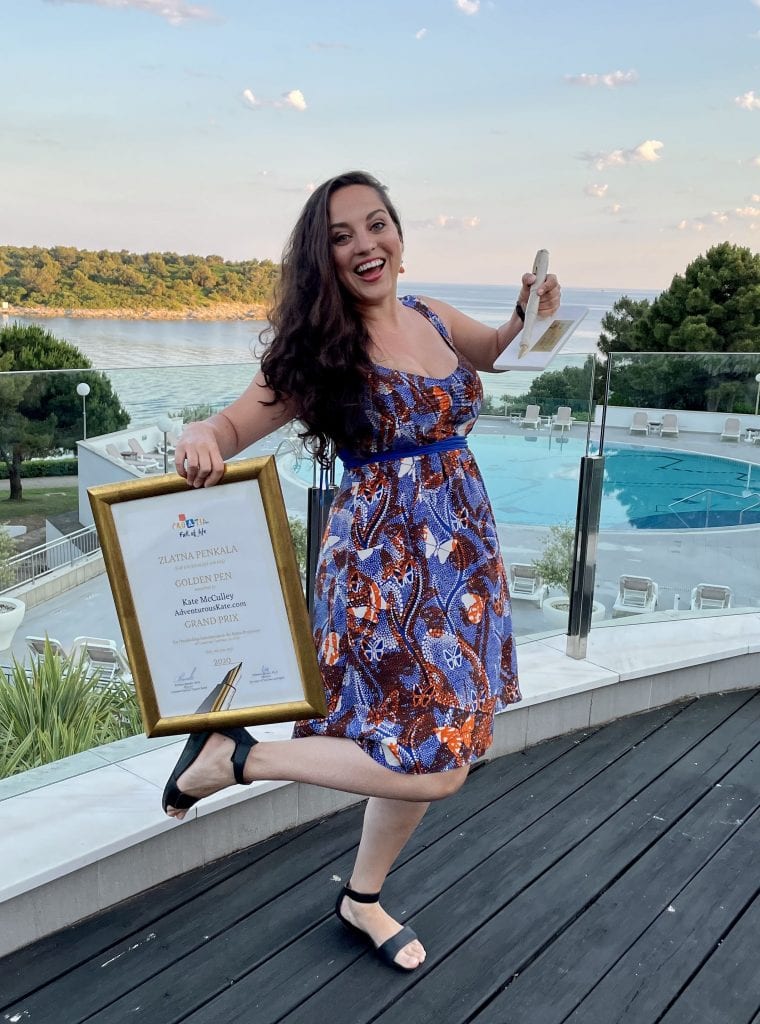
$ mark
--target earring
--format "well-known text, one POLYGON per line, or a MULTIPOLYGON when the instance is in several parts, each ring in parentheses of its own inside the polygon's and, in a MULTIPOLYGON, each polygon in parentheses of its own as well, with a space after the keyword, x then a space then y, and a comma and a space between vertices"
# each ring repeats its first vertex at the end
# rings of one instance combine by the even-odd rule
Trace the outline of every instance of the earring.
POLYGON ((399 267, 399 274, 404 274, 405 272, 405 268, 402 262, 399 267))

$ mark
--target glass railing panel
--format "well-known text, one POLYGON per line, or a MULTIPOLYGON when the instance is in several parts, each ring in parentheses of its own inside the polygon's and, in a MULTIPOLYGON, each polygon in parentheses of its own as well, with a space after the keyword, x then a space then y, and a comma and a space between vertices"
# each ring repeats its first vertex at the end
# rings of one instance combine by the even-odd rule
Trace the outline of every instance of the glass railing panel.
POLYGON ((605 472, 595 596, 614 620, 631 622, 652 614, 700 615, 724 608, 737 611, 760 608, 760 419, 758 411, 760 356, 751 354, 613 355, 604 438, 605 472))

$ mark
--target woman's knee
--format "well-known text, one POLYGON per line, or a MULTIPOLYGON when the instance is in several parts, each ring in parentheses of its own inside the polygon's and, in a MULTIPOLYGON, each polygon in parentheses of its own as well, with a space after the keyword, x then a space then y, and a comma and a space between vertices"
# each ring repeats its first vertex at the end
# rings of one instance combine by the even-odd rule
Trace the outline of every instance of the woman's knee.
POLYGON ((439 800, 455 794, 461 788, 467 777, 469 770, 469 766, 462 767, 438 773, 428 776, 432 784, 432 792, 430 796, 430 800, 439 800))

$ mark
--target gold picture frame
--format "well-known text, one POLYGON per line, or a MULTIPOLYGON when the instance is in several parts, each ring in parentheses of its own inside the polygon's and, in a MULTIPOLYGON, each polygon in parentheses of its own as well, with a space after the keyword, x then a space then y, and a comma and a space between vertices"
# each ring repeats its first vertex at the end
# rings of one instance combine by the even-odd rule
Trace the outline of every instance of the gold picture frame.
POLYGON ((151 737, 325 716, 326 701, 303 590, 273 455, 227 464, 222 481, 212 488, 190 488, 182 477, 170 475, 91 487, 88 492, 147 736, 151 737))

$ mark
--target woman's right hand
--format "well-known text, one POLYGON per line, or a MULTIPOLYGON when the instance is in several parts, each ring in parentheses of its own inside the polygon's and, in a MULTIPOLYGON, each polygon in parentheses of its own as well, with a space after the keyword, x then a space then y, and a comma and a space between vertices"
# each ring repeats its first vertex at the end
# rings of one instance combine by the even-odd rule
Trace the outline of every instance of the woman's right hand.
POLYGON ((186 479, 189 485, 196 488, 212 486, 220 481, 224 472, 225 464, 221 454, 216 433, 209 421, 192 422, 185 426, 176 446, 175 457, 175 466, 178 474, 186 479))

